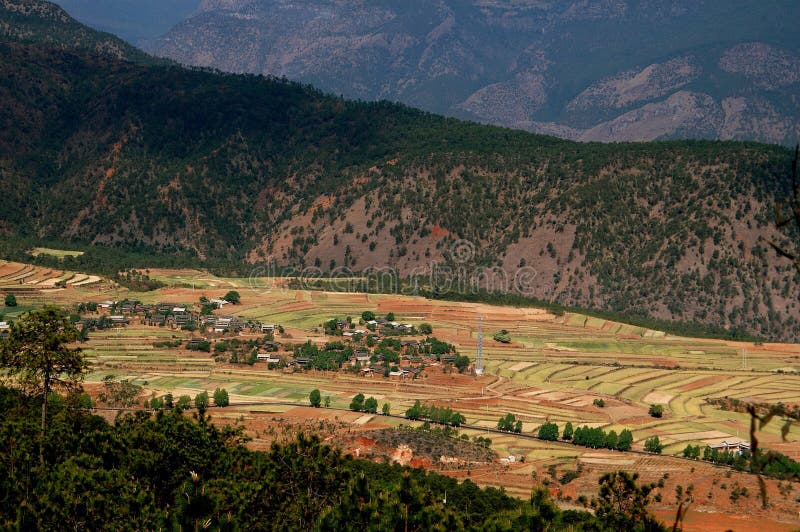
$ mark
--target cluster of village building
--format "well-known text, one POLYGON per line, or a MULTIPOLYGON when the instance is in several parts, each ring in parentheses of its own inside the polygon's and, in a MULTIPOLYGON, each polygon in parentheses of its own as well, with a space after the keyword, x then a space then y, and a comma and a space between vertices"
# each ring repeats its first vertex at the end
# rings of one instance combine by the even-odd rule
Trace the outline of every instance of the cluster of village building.
MULTIPOLYGON (((108 320, 115 325, 126 325, 133 322, 151 326, 166 326, 174 329, 189 328, 196 330, 223 334, 230 331, 236 333, 244 331, 254 332, 271 333, 275 330, 276 325, 250 320, 246 321, 231 315, 216 315, 212 313, 204 313, 193 308, 182 304, 168 303, 145 304, 138 302, 120 302, 104 301, 96 305, 98 313, 108 313, 108 320)), ((228 302, 224 300, 212 299, 206 304, 215 308, 223 308, 228 302)), ((77 324, 80 328, 86 316, 77 324)))
MULTIPOLYGON (((275 341, 275 333, 282 329, 279 325, 215 314, 182 304, 164 303, 149 304, 127 301, 106 301, 88 306, 82 305, 79 310, 90 312, 81 316, 80 328, 84 323, 96 323, 99 317, 110 327, 121 327, 133 323, 144 325, 196 331, 201 335, 188 339, 187 349, 209 348, 214 341, 202 335, 246 332, 265 335, 256 345, 256 360, 274 368, 293 367, 313 367, 313 358, 300 353, 291 346, 275 341)), ((336 319, 326 323, 326 333, 334 339, 340 338, 341 342, 332 342, 321 349, 338 356, 343 367, 367 376, 380 375, 392 378, 416 378, 426 367, 453 364, 457 357, 454 352, 431 354, 427 338, 422 340, 396 338, 419 333, 412 324, 377 318, 360 322, 357 327, 352 321, 336 319), (379 348, 384 338, 392 338, 392 350, 400 356, 383 356, 388 352, 379 348)), ((224 300, 208 300, 202 305, 221 309, 229 303, 224 300)))

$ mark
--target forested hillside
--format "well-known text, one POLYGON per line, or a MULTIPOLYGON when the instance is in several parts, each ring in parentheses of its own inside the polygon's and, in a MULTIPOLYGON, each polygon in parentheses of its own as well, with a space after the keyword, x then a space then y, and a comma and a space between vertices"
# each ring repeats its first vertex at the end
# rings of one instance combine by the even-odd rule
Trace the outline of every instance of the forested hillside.
POLYGON ((577 143, 439 117, 394 104, 348 102, 290 82, 247 75, 229 75, 165 66, 146 66, 79 51, 58 50, 16 41, 0 43, 0 225, 6 235, 67 240, 150 252, 191 254, 199 258, 239 261, 243 275, 251 264, 272 262, 322 270, 392 268, 402 276, 430 273, 434 262, 460 269, 484 288, 511 291, 568 305, 603 308, 631 314, 736 327, 772 338, 799 339, 798 279, 794 270, 768 250, 765 238, 774 238, 771 222, 774 199, 787 193, 790 152, 784 148, 753 144, 702 142, 605 145, 577 143))

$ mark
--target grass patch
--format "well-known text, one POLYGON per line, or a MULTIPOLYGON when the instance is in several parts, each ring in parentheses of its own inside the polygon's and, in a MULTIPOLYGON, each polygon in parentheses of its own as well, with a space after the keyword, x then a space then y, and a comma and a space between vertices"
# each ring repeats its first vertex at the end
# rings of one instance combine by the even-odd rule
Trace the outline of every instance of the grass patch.
POLYGON ((79 257, 85 253, 82 251, 68 250, 58 249, 43 247, 37 247, 30 251, 31 256, 37 257, 40 255, 49 255, 57 258, 62 259, 66 257, 79 257))

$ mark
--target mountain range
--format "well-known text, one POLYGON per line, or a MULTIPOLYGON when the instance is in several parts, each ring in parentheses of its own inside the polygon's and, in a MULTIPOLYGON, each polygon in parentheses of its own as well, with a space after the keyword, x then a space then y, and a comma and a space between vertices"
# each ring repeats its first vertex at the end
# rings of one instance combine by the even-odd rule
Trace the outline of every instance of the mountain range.
POLYGON ((203 71, 103 52, 106 35, 82 27, 75 45, 76 24, 58 6, 37 0, 2 0, 0 15, 0 107, 0 230, 6 237, 54 240, 162 254, 192 253, 199 268, 208 257, 238 262, 243 270, 270 262, 325 271, 390 268, 404 275, 465 271, 483 285, 494 279, 496 289, 512 291, 522 284, 526 295, 567 305, 606 309, 629 314, 734 327, 773 338, 800 339, 799 282, 793 267, 770 252, 766 239, 784 240, 772 226, 774 202, 789 193, 790 151, 782 147, 749 143, 694 141, 623 144, 581 143, 443 117, 389 102, 357 102, 327 95, 312 87, 276 78, 203 71), (25 33, 7 31, 24 23, 25 33))
POLYGON ((637 141, 690 138, 752 140, 793 145, 800 136, 800 35, 795 26, 800 17, 800 3, 788 0, 749 2, 722 0, 270 0, 203 0, 195 12, 147 47, 150 52, 190 65, 206 66, 230 72, 267 74, 313 84, 322 90, 348 98, 397 101, 436 113, 584 141, 637 141))

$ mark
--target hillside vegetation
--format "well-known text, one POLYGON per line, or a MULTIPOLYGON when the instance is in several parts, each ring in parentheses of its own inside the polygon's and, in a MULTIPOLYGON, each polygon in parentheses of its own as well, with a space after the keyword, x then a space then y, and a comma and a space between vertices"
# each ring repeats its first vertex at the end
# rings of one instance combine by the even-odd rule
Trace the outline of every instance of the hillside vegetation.
POLYGON ((7 236, 96 244, 147 253, 170 254, 236 263, 245 276, 250 265, 270 262, 329 271, 392 267, 402 276, 430 273, 434 262, 490 290, 512 291, 566 305, 603 308, 617 312, 738 327, 770 338, 800 338, 796 272, 767 251, 774 200, 786 193, 790 153, 783 148, 741 143, 689 142, 611 145, 583 144, 449 119, 393 104, 344 101, 294 83, 249 75, 227 75, 168 66, 146 66, 79 51, 68 51, 17 42, 0 42, 0 227, 7 236))

